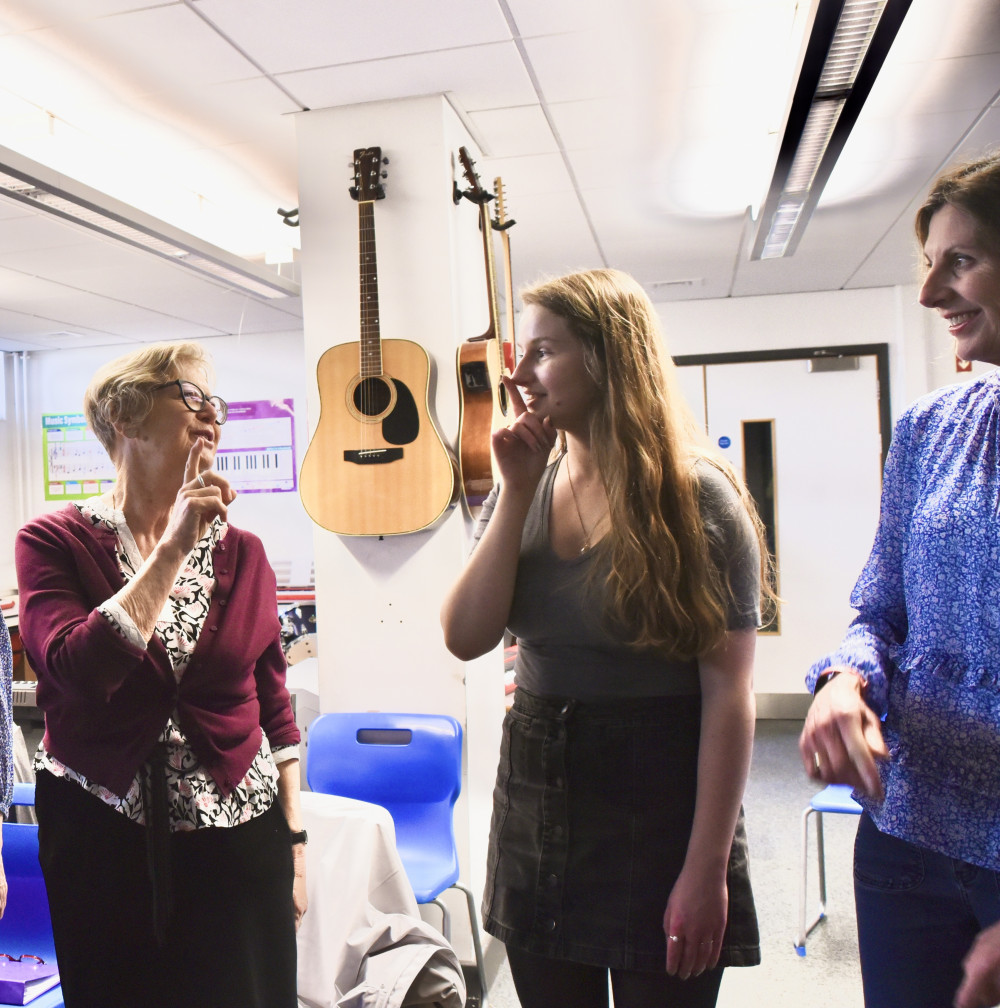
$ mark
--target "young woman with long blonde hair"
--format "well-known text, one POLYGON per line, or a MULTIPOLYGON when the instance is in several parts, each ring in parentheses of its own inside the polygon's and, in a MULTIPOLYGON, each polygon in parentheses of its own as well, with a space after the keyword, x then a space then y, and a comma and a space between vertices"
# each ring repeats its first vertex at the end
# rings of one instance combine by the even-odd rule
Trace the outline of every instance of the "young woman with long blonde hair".
POLYGON ((676 388, 654 309, 639 284, 618 270, 594 270, 543 282, 523 292, 518 365, 507 383, 515 420, 492 438, 500 481, 483 508, 470 561, 444 603, 442 621, 448 648, 466 661, 494 648, 508 629, 518 640, 515 701, 505 720, 494 808, 484 909, 487 931, 504 941, 522 1007, 605 1008, 610 974, 616 1007, 715 1005, 724 966, 759 962, 758 934, 749 880, 741 801, 749 765, 754 721, 752 667, 761 593, 761 534, 751 501, 724 461, 713 457, 676 388))

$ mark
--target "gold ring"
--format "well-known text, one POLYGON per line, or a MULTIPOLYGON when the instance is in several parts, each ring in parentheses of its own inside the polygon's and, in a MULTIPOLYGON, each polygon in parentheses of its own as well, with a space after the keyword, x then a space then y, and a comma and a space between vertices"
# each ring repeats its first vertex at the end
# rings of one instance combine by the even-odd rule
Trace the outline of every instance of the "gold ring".
POLYGON ((679 942, 681 938, 677 935, 668 935, 670 941, 675 942, 679 942))
POLYGON ((820 756, 819 752, 813 752, 813 758, 814 766, 817 773, 821 772, 822 768, 820 756))

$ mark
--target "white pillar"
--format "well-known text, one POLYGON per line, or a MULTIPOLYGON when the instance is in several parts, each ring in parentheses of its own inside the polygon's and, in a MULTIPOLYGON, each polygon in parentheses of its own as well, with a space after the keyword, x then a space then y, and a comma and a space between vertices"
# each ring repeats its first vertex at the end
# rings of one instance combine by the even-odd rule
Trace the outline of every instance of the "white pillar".
MULTIPOLYGON (((482 248, 476 207, 466 199, 456 206, 451 197, 459 146, 477 150, 452 107, 441 95, 306 112, 297 118, 305 350, 310 431, 315 429, 321 408, 314 370, 321 355, 330 346, 359 340, 359 276, 358 205, 350 196, 352 151, 378 145, 388 159, 385 198, 374 203, 382 339, 410 339, 425 348, 437 373, 431 379, 430 408, 445 443, 454 448, 458 431, 457 349, 461 341, 486 330, 487 309, 482 248)), ((314 540, 321 710, 388 710, 448 713, 460 719, 466 730, 467 775, 456 816, 463 879, 479 894, 484 880, 485 846, 503 710, 502 650, 465 665, 445 650, 439 623, 440 601, 466 559, 471 521, 460 503, 432 530, 382 538, 338 536, 316 526, 314 540)), ((469 960, 462 904, 454 902, 454 940, 463 959, 469 960)), ((339 409, 342 389, 322 391, 323 409, 339 409)))

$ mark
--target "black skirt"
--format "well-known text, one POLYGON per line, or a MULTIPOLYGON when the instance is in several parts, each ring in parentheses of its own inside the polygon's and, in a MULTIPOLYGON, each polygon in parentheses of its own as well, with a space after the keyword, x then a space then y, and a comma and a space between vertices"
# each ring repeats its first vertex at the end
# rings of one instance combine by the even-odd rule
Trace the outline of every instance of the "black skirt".
MULTIPOLYGON (((504 943, 540 955, 610 968, 663 971, 666 957, 663 916, 670 893, 683 865, 694 815, 701 705, 699 696, 659 697, 591 704, 560 698, 539 698, 519 688, 505 721, 494 803, 483 910, 485 929, 504 943)), ((745 828, 741 808, 726 872, 730 906, 719 966, 751 966, 760 962, 759 936, 749 874, 745 828)))
POLYGON ((288 826, 279 804, 242 825, 170 833, 171 885, 174 907, 165 941, 158 941, 154 930, 153 890, 148 873, 146 828, 129 820, 71 780, 39 770, 36 787, 40 863, 45 878, 66 1008, 106 1005, 121 1008, 296 1008, 296 953, 292 855, 288 826))

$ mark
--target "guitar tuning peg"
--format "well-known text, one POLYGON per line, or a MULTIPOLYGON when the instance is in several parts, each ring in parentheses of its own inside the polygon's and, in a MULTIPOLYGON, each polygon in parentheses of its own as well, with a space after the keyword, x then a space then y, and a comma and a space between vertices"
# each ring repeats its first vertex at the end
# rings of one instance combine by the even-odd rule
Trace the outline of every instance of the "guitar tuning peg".
POLYGON ((380 173, 380 177, 384 179, 388 177, 388 173, 384 171, 380 173))
POLYGON ((388 165, 390 162, 389 163, 389 159, 386 155, 382 160, 382 163, 388 165))

